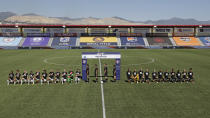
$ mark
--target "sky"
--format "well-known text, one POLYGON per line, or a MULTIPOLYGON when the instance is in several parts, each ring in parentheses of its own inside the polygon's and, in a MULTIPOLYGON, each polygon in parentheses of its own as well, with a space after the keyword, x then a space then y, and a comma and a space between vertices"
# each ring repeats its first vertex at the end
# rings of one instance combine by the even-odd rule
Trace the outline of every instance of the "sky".
POLYGON ((77 18, 92 17, 101 18, 117 16, 120 17, 135 21, 157 20, 162 19, 168 19, 173 17, 188 18, 192 18, 203 21, 210 20, 210 0, 0 0, 0 12, 4 12, 8 11, 16 13, 20 15, 27 13, 34 13, 45 16, 52 17, 64 17, 77 18))

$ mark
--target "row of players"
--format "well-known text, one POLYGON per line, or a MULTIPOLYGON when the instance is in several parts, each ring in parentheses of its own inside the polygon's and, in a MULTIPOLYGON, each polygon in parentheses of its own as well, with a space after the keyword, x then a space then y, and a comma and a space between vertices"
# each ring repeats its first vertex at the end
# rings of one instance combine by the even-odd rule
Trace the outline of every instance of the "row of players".
POLYGON ((27 72, 28 71, 24 71, 21 76, 21 74, 19 70, 18 69, 14 75, 13 71, 12 70, 9 74, 9 77, 7 81, 8 85, 11 83, 15 83, 14 84, 18 83, 22 85, 23 83, 34 84, 40 82, 42 84, 47 82, 48 84, 54 82, 54 83, 61 82, 63 84, 64 82, 68 82, 71 83, 75 80, 76 83, 80 83, 79 82, 81 78, 81 73, 79 69, 75 72, 75 76, 74 73, 71 69, 68 73, 64 68, 64 71, 62 73, 58 71, 57 72, 53 72, 52 69, 48 74, 46 70, 42 70, 44 71, 41 73, 38 71, 34 73, 32 72, 34 71, 30 71, 29 75, 27 72))
MULTIPOLYGON (((82 79, 81 73, 79 69, 75 72, 75 76, 74 73, 71 69, 68 73, 64 68, 64 71, 62 73, 58 71, 57 72, 53 72, 52 69, 48 74, 46 70, 42 70, 44 71, 41 73, 38 71, 34 73, 32 72, 34 71, 30 71, 29 75, 25 70, 21 76, 21 74, 19 70, 18 69, 14 75, 14 73, 12 70, 9 74, 8 80, 7 81, 8 85, 11 83, 15 83, 13 84, 19 83, 22 85, 23 83, 27 83, 30 84, 30 83, 34 84, 40 82, 41 82, 41 84, 48 82, 46 83, 49 83, 47 84, 55 82, 53 83, 61 82, 62 84, 66 82, 72 83, 75 80, 76 83, 79 83, 80 79, 82 79)), ((97 64, 95 64, 95 69, 94 74, 96 78, 96 82, 98 82, 99 72, 98 72, 99 70, 97 64)), ((104 74, 105 80, 108 80, 108 68, 106 63, 104 66, 104 74)), ((90 71, 88 63, 86 69, 87 81, 85 82, 89 82, 89 81, 90 75, 89 77, 90 71)), ((113 69, 113 76, 115 82, 116 80, 116 69, 114 64, 113 69)))
POLYGON ((179 70, 178 69, 176 73, 173 68, 169 74, 168 70, 167 70, 164 72, 161 70, 157 72, 156 72, 155 68, 154 71, 152 73, 151 77, 153 78, 150 78, 150 74, 148 70, 148 68, 144 73, 142 69, 138 72, 137 73, 136 68, 132 73, 128 68, 127 75, 128 82, 137 82, 135 83, 144 82, 148 82, 146 83, 153 82, 192 82, 194 81, 192 69, 191 67, 188 72, 184 69, 182 72, 179 70))
MULTIPOLYGON (((28 76, 27 70, 26 72, 25 70, 22 76, 18 69, 15 75, 12 70, 10 74, 9 72, 9 79, 7 80, 8 84, 12 83, 16 84, 17 83, 23 84, 24 83, 29 83, 27 84, 41 82, 42 85, 45 82, 49 83, 54 82, 54 83, 61 82, 62 84, 65 82, 72 82, 75 78, 75 82, 78 83, 79 83, 80 79, 82 78, 80 70, 78 68, 77 70, 74 77, 74 72, 70 70, 68 73, 67 73, 65 69, 64 70, 61 74, 59 71, 55 72, 51 71, 49 73, 49 77, 46 70, 43 70, 42 77, 41 74, 39 71, 34 73, 31 71, 28 76)), ((173 68, 170 74, 167 70, 164 72, 161 70, 157 72, 154 70, 152 73, 152 79, 150 79, 150 74, 148 68, 145 72, 141 69, 138 73, 136 70, 136 68, 132 73, 128 68, 127 74, 128 82, 137 82, 135 83, 142 82, 187 82, 194 82, 192 68, 190 68, 188 72, 185 70, 182 71, 184 72, 180 72, 178 69, 176 73, 173 68)), ((105 80, 103 81, 107 81, 108 79, 108 68, 106 63, 104 66, 104 74, 105 80)), ((96 78, 96 82, 98 82, 98 76, 99 78, 98 71, 98 67, 96 63, 95 66, 94 74, 96 78)), ((113 75, 114 83, 116 80, 116 68, 114 64, 113 69, 113 75)), ((88 64, 86 70, 87 78, 87 82, 89 82, 89 66, 88 64)))

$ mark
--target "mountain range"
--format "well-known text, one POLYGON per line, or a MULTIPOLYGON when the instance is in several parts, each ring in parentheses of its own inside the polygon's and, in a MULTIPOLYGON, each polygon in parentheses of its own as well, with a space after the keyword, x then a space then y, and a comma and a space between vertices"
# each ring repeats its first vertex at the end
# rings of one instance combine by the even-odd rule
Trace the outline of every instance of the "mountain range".
POLYGON ((32 13, 30 13, 19 15, 15 13, 11 12, 0 12, 0 22, 2 22, 2 24, 12 24, 16 23, 25 24, 60 24, 79 25, 145 25, 149 24, 158 25, 193 25, 206 24, 210 24, 210 20, 206 21, 200 21, 192 18, 186 19, 174 17, 174 18, 158 20, 139 21, 134 21, 130 20, 115 16, 114 17, 104 18, 96 18, 92 17, 84 18, 78 18, 60 17, 50 17, 42 16, 38 14, 32 13))

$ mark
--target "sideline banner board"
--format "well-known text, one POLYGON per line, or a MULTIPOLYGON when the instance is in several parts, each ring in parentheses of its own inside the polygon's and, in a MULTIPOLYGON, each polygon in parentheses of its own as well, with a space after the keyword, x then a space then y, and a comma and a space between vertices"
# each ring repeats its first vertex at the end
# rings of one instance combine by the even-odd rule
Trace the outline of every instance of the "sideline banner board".
POLYGON ((27 37, 22 45, 23 47, 27 47, 30 46, 28 47, 32 46, 33 48, 33 46, 37 47, 42 46, 40 47, 47 46, 50 39, 49 37, 27 37))
POLYGON ((22 37, 0 37, 0 46, 18 46, 20 42, 22 39, 22 37))

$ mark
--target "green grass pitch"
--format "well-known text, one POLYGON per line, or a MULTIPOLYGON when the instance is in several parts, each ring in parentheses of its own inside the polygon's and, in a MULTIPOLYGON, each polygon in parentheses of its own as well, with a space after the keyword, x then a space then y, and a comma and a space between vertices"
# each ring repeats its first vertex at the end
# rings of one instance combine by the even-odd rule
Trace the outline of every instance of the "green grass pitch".
MULTIPOLYGON (((104 84, 104 93, 106 113, 106 118, 206 118, 210 117, 210 50, 196 50, 192 49, 182 50, 145 50, 100 50, 102 52, 121 52, 122 56, 121 63, 121 80, 115 83, 109 82, 104 84), (129 84, 125 82, 126 78, 126 72, 128 68, 133 69, 147 68, 151 71, 154 69, 169 69, 173 68, 182 70, 184 69, 188 69, 192 66, 195 76, 195 83, 173 83, 129 84)), ((66 70, 81 68, 81 53, 90 51, 97 52, 98 50, 0 50, 0 118, 72 118, 103 118, 100 83, 86 83, 82 82, 78 84, 63 84, 65 85, 58 84, 42 85, 38 84, 34 85, 7 85, 6 81, 10 70, 20 69, 22 74, 23 70, 32 71, 47 69, 49 73, 50 69, 62 71, 65 67, 66 70)), ((114 60, 101 60, 103 72, 103 64, 106 63, 109 65, 109 75, 111 73, 114 60)), ((99 64, 99 60, 87 60, 90 66, 91 75, 93 75, 93 64, 99 64)))

